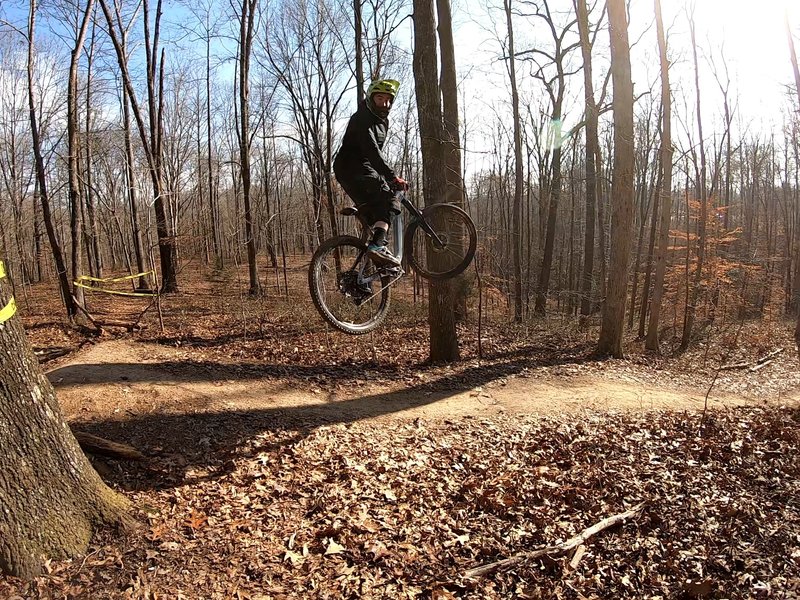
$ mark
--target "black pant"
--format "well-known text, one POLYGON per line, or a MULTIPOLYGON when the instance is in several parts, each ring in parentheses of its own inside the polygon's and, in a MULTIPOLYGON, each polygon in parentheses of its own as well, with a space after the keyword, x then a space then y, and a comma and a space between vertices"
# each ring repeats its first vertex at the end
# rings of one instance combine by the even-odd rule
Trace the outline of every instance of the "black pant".
POLYGON ((338 180, 344 190, 353 201, 366 220, 371 226, 380 221, 391 223, 394 215, 400 214, 400 203, 386 181, 374 176, 363 176, 350 180, 338 180))

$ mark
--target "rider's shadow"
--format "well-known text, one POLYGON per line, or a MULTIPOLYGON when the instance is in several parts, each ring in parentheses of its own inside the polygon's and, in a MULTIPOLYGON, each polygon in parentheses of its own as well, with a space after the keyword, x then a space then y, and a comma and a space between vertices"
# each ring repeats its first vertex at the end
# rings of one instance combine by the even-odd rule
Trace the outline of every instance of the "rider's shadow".
MULTIPOLYGON (((277 460, 280 453, 299 443, 320 427, 351 424, 409 411, 409 421, 415 417, 413 410, 425 407, 498 379, 516 375, 536 365, 582 362, 586 360, 586 353, 566 352, 563 360, 551 355, 534 360, 530 358, 468 367, 394 391, 367 394, 343 399, 328 397, 327 401, 291 406, 174 413, 156 413, 140 414, 123 419, 109 419, 80 424, 79 429, 122 443, 129 443, 150 457, 147 463, 121 463, 110 460, 109 479, 125 489, 164 489, 198 481, 219 478, 233 471, 241 460, 258 456, 272 456, 277 460)), ((203 377, 199 374, 184 376, 203 377)))

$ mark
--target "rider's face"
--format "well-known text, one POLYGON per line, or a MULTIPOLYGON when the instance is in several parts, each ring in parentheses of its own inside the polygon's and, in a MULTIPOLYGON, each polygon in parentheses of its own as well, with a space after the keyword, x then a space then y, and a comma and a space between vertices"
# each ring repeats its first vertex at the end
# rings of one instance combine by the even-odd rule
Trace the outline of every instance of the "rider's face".
POLYGON ((372 95, 372 99, 374 104, 376 108, 387 111, 388 112, 391 107, 392 103, 392 98, 391 94, 378 92, 372 95))

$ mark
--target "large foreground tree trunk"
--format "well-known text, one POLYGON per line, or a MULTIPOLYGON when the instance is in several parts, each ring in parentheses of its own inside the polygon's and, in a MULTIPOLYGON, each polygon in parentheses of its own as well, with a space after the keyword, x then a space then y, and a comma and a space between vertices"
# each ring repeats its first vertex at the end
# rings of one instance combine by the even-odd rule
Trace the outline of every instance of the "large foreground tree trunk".
MULTIPOLYGON (((425 204, 430 205, 442 201, 446 194, 447 184, 445 153, 443 142, 444 132, 441 97, 437 71, 436 30, 433 0, 414 0, 414 45, 413 66, 422 151, 425 204)), ((453 282, 444 281, 430 283, 429 319, 430 339, 430 358, 433 362, 446 361, 455 361, 459 359, 459 349, 455 323, 453 282)))
POLYGON ((628 266, 631 244, 631 234, 633 219, 634 141, 633 112, 633 93, 625 0, 607 0, 610 27, 614 125, 614 160, 612 186, 611 256, 607 290, 603 313, 598 350, 598 354, 622 357, 622 342, 628 279, 628 266))
MULTIPOLYGON (((0 472, 0 572, 26 578, 37 575, 44 559, 74 556, 85 551, 94 530, 100 526, 120 526, 127 521, 127 500, 114 492, 103 483, 83 454, 60 412, 52 386, 44 375, 26 338, 19 317, 12 316, 0 324, 0 472)), ((0 278, 0 307, 6 306, 12 297, 6 278, 0 278)), ((4 269, 0 261, 0 275, 4 269)))

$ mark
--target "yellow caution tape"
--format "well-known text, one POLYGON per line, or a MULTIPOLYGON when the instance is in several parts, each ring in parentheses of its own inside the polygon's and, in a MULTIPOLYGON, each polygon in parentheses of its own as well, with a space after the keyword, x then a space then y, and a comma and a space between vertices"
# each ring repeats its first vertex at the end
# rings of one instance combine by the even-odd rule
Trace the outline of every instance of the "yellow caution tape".
MULTIPOLYGON (((4 307, 0 311, 0 324, 1 324, 7 321, 15 314, 17 309, 15 301, 13 296, 4 307)), ((5 268, 4 262, 0 260, 0 279, 5 278, 7 275, 5 268)))
POLYGON ((15 314, 17 309, 15 301, 13 296, 6 305, 6 306, 0 309, 0 324, 1 324, 7 321, 15 314))
POLYGON ((125 296, 142 297, 154 297, 159 294, 156 292, 149 293, 135 292, 127 292, 112 290, 90 286, 83 284, 78 281, 72 282, 77 286, 91 291, 95 291, 104 293, 108 294, 125 296))
POLYGON ((104 283, 117 282, 133 279, 152 274, 154 274, 154 271, 150 271, 121 277, 111 278, 97 278, 85 275, 78 276, 78 281, 91 281, 104 283))

